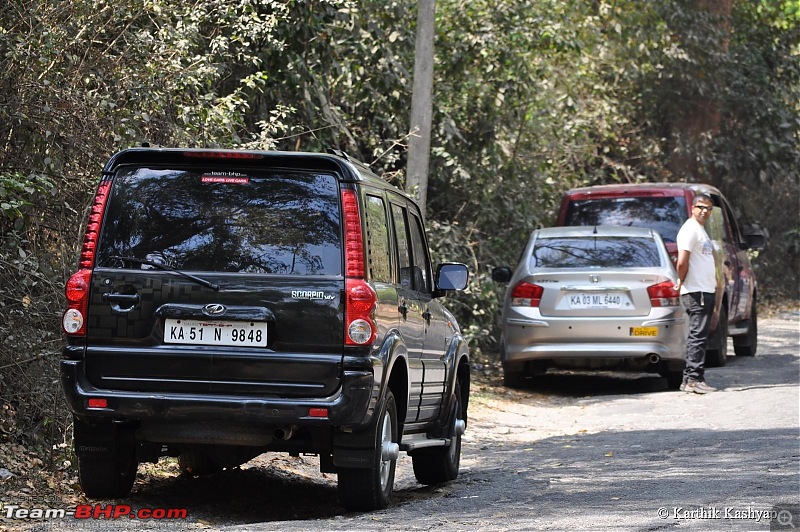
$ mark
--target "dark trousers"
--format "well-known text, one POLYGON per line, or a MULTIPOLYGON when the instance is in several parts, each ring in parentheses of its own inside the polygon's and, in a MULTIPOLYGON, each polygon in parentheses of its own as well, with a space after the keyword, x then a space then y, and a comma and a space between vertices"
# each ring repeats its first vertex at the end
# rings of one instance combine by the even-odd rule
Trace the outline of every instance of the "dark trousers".
POLYGON ((681 296, 689 318, 689 330, 686 347, 685 358, 686 362, 682 381, 704 381, 705 360, 710 328, 710 324, 715 302, 715 293, 693 292, 681 296))

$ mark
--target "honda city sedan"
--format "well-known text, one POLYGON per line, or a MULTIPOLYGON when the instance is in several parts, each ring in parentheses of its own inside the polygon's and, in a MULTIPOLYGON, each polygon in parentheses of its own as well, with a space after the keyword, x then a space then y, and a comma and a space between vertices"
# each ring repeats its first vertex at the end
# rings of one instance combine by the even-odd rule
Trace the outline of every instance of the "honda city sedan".
POLYGON ((657 373, 667 378, 669 388, 677 389, 681 383, 688 319, 675 286, 677 275, 664 243, 657 231, 637 227, 585 226, 545 228, 533 231, 515 270, 502 266, 493 269, 492 276, 496 282, 509 283, 501 318, 501 357, 506 387, 520 387, 533 377, 553 368, 576 370, 606 370, 657 373))

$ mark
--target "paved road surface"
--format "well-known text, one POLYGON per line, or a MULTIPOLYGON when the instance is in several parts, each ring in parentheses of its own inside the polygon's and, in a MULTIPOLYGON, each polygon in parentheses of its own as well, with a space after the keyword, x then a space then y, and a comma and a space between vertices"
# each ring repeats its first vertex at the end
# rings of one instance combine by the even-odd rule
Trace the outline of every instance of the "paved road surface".
POLYGON ((241 469, 196 479, 179 476, 176 470, 159 471, 141 468, 133 496, 123 502, 137 508, 187 508, 189 519, 178 521, 109 520, 73 522, 69 519, 17 523, 27 530, 93 529, 287 530, 770 530, 770 514, 774 530, 800 530, 800 315, 787 313, 779 319, 761 320, 758 357, 731 359, 726 367, 707 370, 707 381, 724 390, 704 397, 666 390, 665 380, 655 376, 607 374, 584 375, 554 374, 525 390, 511 391, 491 385, 474 386, 468 431, 465 435, 461 475, 446 486, 424 487, 414 481, 409 457, 401 457, 393 504, 388 510, 366 514, 345 514, 336 502, 335 476, 317 473, 315 458, 263 455, 241 469))

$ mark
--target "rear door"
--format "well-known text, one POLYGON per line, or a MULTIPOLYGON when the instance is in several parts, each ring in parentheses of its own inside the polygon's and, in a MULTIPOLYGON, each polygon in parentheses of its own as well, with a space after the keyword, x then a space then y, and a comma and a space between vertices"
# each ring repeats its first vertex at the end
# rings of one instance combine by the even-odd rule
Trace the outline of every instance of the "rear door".
POLYGON ((409 375, 410 385, 408 407, 406 419, 410 422, 416 421, 419 416, 425 374, 422 362, 422 355, 424 343, 425 325, 423 316, 424 308, 415 287, 414 278, 419 276, 419 271, 415 275, 408 215, 405 198, 395 194, 390 194, 392 219, 397 252, 397 260, 399 280, 397 287, 399 316, 398 329, 408 353, 409 375))
POLYGON ((100 388, 157 392, 219 393, 294 396, 328 396, 339 388, 339 370, 343 350, 342 295, 343 291, 339 186, 335 172, 295 169, 272 169, 263 161, 257 166, 205 163, 119 167, 116 173, 99 240, 87 324, 87 374, 94 385, 100 388))

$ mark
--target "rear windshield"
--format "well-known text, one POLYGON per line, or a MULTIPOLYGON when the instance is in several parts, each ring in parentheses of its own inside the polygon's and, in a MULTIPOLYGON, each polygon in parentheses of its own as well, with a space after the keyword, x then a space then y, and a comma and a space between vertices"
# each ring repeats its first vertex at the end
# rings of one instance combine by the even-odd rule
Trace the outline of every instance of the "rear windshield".
POLYGON ((657 267, 661 265, 661 257, 659 253, 657 241, 651 238, 611 237, 571 237, 569 238, 540 238, 536 240, 530 261, 530 268, 622 268, 657 267))
POLYGON ((177 169, 136 168, 120 170, 115 177, 98 246, 97 265, 108 267, 129 267, 147 269, 153 266, 110 258, 116 256, 145 260, 184 270, 270 274, 339 275, 342 269, 338 182, 334 176, 312 172, 231 171, 227 172, 177 169))
POLYGON ((575 200, 570 203, 564 225, 573 226, 611 225, 643 227, 657 231, 665 242, 674 242, 681 226, 687 218, 687 211, 685 197, 637 197, 595 198, 583 200, 575 200))

